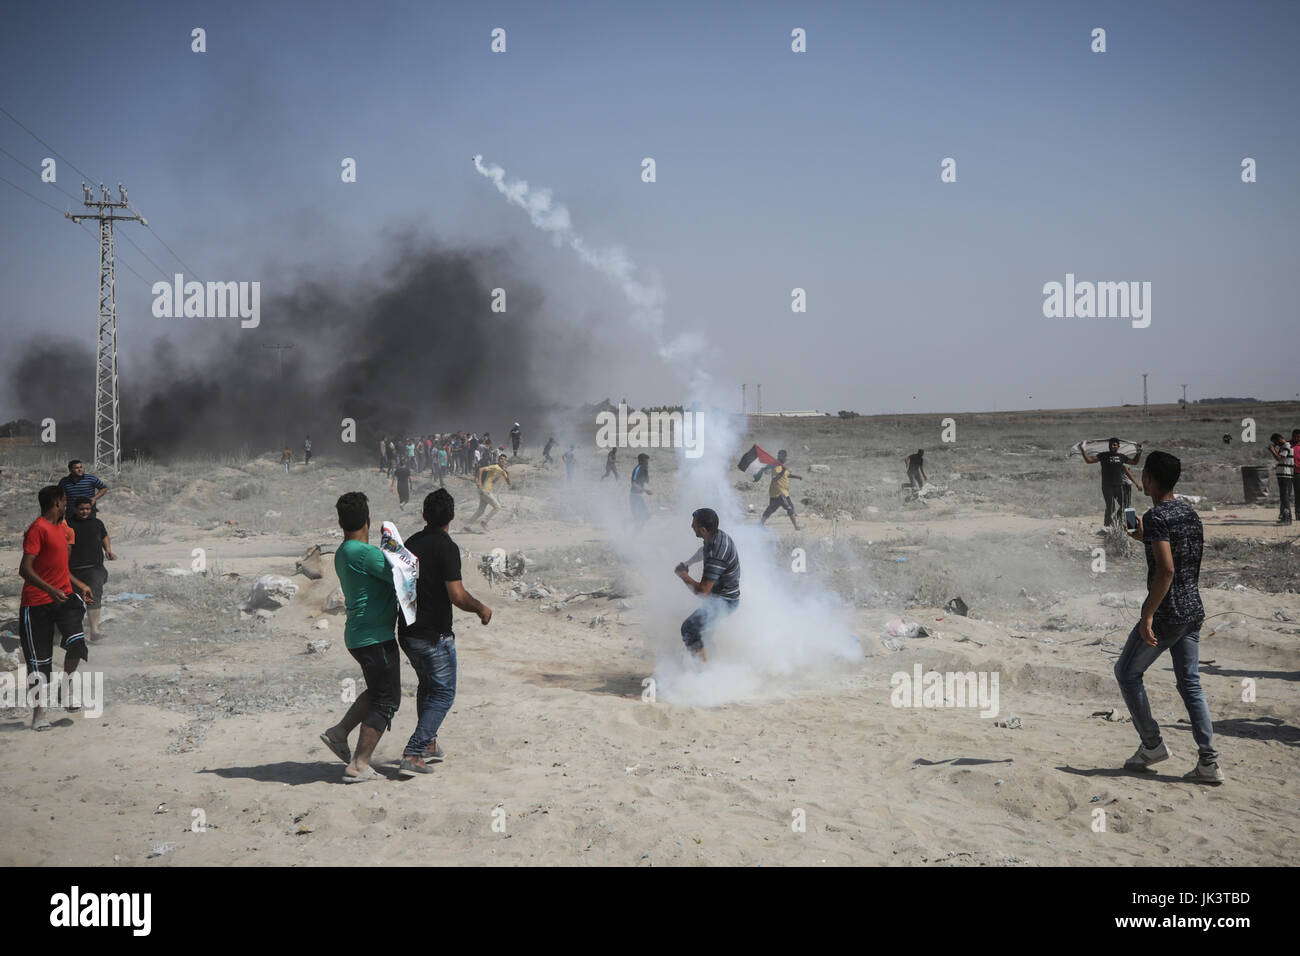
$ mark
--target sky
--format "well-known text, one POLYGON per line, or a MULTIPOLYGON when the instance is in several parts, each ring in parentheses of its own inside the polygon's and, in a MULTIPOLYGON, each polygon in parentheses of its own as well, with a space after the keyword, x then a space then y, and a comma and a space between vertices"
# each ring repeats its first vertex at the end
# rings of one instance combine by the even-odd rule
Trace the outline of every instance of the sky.
MULTIPOLYGON (((0 48, 0 196, 0 323, 9 352, 31 337, 94 339, 98 243, 61 214, 80 209, 82 172, 113 188, 121 181, 150 226, 119 224, 118 319, 124 388, 158 336, 184 341, 195 318, 155 318, 151 283, 180 271, 188 279, 261 282, 264 314, 256 330, 228 321, 219 335, 276 337, 275 300, 312 276, 377 274, 400 236, 505 252, 489 285, 539 289, 546 323, 599 323, 598 349, 549 376, 549 395, 573 403, 623 397, 646 406, 690 401, 688 364, 704 367, 719 397, 739 409, 741 383, 761 384, 764 408, 940 413, 1141 403, 1144 371, 1155 403, 1223 396, 1298 397, 1296 317, 1300 4, 1292 2, 852 2, 189 3, 11 3, 0 48), (665 361, 617 283, 555 244, 470 164, 475 154, 562 202, 587 247, 622 250, 639 280, 662 291, 665 336, 699 335, 697 352, 665 361), (1045 317, 1044 283, 1076 281, 1150 283, 1150 326, 1136 329, 1128 319, 1045 317), (43 183, 34 171, 57 150, 57 183, 43 183), (341 181, 343 158, 356 159, 357 182, 341 181), (955 159, 956 182, 940 181, 943 159, 955 159), (1242 182, 1243 158, 1255 160, 1257 182, 1242 182), (193 28, 206 31, 206 52, 191 50, 193 28), (806 312, 792 312, 792 289, 805 290, 806 312), (1106 52, 1092 52, 1094 28, 1105 29, 1106 52), (792 51, 794 29, 806 31, 806 52, 792 51), (506 52, 491 51, 495 28, 505 31, 506 52), (644 158, 655 160, 655 182, 642 181, 644 158)), ((442 357, 397 355, 395 365, 434 366, 442 357)), ((511 368, 511 340, 502 335, 494 361, 511 368)), ((0 421, 27 410, 0 407, 0 421)))

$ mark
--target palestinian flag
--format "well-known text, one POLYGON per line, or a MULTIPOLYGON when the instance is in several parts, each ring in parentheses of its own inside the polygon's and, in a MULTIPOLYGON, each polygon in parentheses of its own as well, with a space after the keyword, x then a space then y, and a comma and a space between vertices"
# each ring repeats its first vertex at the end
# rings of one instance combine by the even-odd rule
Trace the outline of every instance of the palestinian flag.
POLYGON ((762 469, 778 464, 778 460, 755 444, 743 455, 738 463, 738 468, 742 471, 751 476, 754 481, 760 480, 762 469))

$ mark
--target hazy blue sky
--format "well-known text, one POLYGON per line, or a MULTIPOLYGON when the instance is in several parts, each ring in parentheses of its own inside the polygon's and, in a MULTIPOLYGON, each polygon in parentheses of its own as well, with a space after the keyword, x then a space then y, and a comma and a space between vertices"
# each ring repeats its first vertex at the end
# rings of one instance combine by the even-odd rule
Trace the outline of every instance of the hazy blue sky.
MULTIPOLYGON (((0 48, 0 104, 98 182, 124 183, 154 229, 204 279, 262 281, 264 303, 300 276, 382 259, 386 236, 411 229, 449 243, 505 244, 557 317, 603 312, 616 331, 628 309, 610 283, 549 242, 470 165, 472 153, 554 193, 591 246, 617 245, 665 290, 669 334, 699 327, 712 343, 710 370, 738 404, 740 382, 763 383, 764 407, 940 412, 1141 402, 1141 371, 1149 372, 1152 401, 1225 395, 1289 398, 1300 392, 1300 324, 1296 313, 1300 4, 1293 2, 989 2, 655 3, 129 3, 8 3, 0 48), (1152 323, 1142 330, 1121 319, 1045 319, 1042 286, 1069 273, 1081 280, 1151 282, 1152 323), (340 183, 341 158, 358 159, 358 183, 340 183), (807 290, 808 313, 791 314, 791 288, 807 290), (1258 183, 1241 183, 1242 157, 1258 161, 1258 183), (940 183, 942 158, 957 159, 957 183, 940 183), (207 53, 191 53, 191 28, 207 29, 207 53), (489 51, 492 28, 507 30, 507 53, 489 51), (1093 27, 1107 30, 1107 53, 1089 51, 1093 27), (807 53, 790 51, 792 28, 807 30, 807 53), (641 159, 656 159, 658 182, 641 182, 641 159)), ((94 338, 96 243, 60 215, 1 183, 0 317, 7 345, 49 331, 94 338)), ((575 369, 556 394, 575 400, 625 395, 638 404, 680 400, 646 340, 621 332, 606 367, 575 369)), ((184 320, 154 319, 147 283, 119 269, 119 326, 124 365, 155 334, 184 334, 184 320)), ((0 114, 0 146, 34 168, 49 151, 0 114)), ((64 210, 69 200, 1 153, 0 175, 64 210)), ((183 270, 147 230, 122 226, 168 275, 183 270)), ((135 249, 119 240, 120 257, 151 282, 161 276, 135 249)), ((58 184, 80 196, 80 174, 60 163, 58 184)), ((275 336, 273 314, 257 329, 227 334, 275 336)))

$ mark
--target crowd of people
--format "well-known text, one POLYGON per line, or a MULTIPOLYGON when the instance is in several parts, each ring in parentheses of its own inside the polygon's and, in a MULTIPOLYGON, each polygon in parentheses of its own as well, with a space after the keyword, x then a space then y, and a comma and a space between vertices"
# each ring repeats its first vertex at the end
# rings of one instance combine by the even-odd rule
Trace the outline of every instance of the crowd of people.
MULTIPOLYGON (((479 506, 467 524, 484 530, 499 507, 496 482, 511 483, 508 454, 486 434, 458 432, 381 441, 379 468, 389 476, 403 506, 409 501, 412 478, 426 472, 440 484, 422 500, 423 527, 405 543, 418 568, 414 617, 409 623, 400 609, 388 556, 370 542, 370 503, 361 491, 340 496, 335 505, 344 540, 335 554, 335 567, 346 602, 345 646, 361 668, 366 687, 338 723, 323 731, 320 739, 347 765, 342 778, 349 783, 374 778, 371 756, 401 704, 399 648, 418 680, 416 726, 404 749, 399 767, 411 773, 428 773, 445 757, 437 734, 455 698, 457 665, 452 607, 472 613, 486 626, 493 612, 464 589, 460 549, 449 535, 457 504, 442 482, 447 474, 475 481, 479 506), (355 752, 348 738, 360 727, 355 752)), ((1110 439, 1107 451, 1093 457, 1080 447, 1085 461, 1101 465, 1107 524, 1129 509, 1131 490, 1138 487, 1153 503, 1140 517, 1131 513, 1124 530, 1143 545, 1147 566, 1147 597, 1113 670, 1141 743, 1125 767, 1143 770, 1171 756, 1145 694, 1141 675, 1168 649, 1198 750, 1198 761, 1186 778, 1205 783, 1222 783, 1211 719, 1198 674, 1199 630, 1205 616, 1198 589, 1204 535, 1197 511, 1173 493, 1181 474, 1181 461, 1169 453, 1151 452, 1138 478, 1128 469, 1142 460, 1141 444, 1132 455, 1122 455, 1120 439, 1110 439)), ((102 638, 97 618, 108 576, 104 562, 116 559, 108 529, 97 513, 109 487, 74 459, 61 482, 38 490, 39 512, 23 539, 20 643, 31 685, 50 685, 56 631, 67 675, 89 658, 88 645, 102 638)), ((702 603, 679 628, 685 649, 704 664, 711 632, 740 606, 740 559, 735 542, 720 526, 717 512, 701 507, 692 513, 691 529, 703 545, 673 571, 702 603), (697 580, 689 570, 697 562, 704 566, 697 580)), ((1276 465, 1282 501, 1279 521, 1291 522, 1300 431, 1289 440, 1274 432, 1268 447, 1276 465)), ((788 485, 793 475, 784 450, 758 473, 770 472, 769 503, 761 522, 783 509, 798 530, 788 485)), ((650 465, 648 454, 639 453, 629 481, 630 528, 635 534, 649 521, 650 465)), ((923 450, 906 457, 910 480, 924 485, 923 450)), ((33 729, 50 730, 47 704, 33 708, 33 729)), ((609 449, 603 478, 617 474, 617 449, 609 449)), ((574 445, 563 456, 569 481, 574 475, 574 445)), ((511 433, 512 452, 518 455, 520 432, 517 422, 511 433)), ((556 443, 547 442, 545 460, 556 443)))

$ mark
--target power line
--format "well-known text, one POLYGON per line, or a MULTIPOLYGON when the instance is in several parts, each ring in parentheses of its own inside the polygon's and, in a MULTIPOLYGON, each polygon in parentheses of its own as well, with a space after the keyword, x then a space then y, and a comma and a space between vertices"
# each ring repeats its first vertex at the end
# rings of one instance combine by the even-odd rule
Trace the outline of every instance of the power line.
MULTIPOLYGON (((64 216, 64 211, 36 196, 4 177, 0 177, 0 181, 14 188, 30 198, 64 216)), ((122 265, 151 289, 153 284, 132 267, 128 262, 123 261, 122 265)), ((94 241, 95 236, 84 223, 78 223, 86 234, 94 241)))
POLYGON ((69 160, 64 157, 56 150, 10 113, 2 107, 0 107, 0 112, 6 116, 40 143, 54 155, 71 167, 75 171, 88 181, 92 181, 96 178, 88 175, 83 171, 79 169, 69 160))
MULTIPOLYGON (((4 108, 0 107, 1 112, 53 154, 81 175, 84 180, 92 183, 98 181, 96 177, 89 176, 51 146, 4 108)), ((140 211, 133 206, 127 207, 137 214, 148 230, 183 268, 185 272, 191 274, 197 281, 203 281, 175 252, 152 226, 148 225, 140 211)), ((167 273, 124 233, 123 235, 159 272, 165 278, 170 278, 167 273)), ((63 189, 55 182, 55 186, 71 199, 75 201, 77 197, 63 189)), ((9 155, 26 168, 40 176, 36 171, 25 165, 21 160, 4 150, 9 155)))

